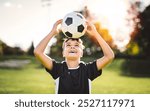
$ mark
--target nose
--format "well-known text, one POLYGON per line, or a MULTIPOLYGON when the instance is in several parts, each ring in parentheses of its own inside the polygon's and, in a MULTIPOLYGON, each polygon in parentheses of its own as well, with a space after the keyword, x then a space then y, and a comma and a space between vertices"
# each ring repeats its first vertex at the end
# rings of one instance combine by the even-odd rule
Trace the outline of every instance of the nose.
POLYGON ((76 47, 72 46, 71 45, 71 49, 74 49, 76 47))

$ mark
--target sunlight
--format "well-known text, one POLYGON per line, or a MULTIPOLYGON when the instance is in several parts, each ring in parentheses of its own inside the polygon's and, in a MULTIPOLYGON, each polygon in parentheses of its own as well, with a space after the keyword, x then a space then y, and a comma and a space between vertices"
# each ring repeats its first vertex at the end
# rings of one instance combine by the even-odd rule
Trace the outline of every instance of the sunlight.
MULTIPOLYGON (((64 17, 68 12, 75 11, 79 10, 78 11, 82 10, 86 5, 91 12, 94 19, 94 20, 100 24, 101 28, 107 29, 108 32, 111 36, 113 40, 113 44, 117 46, 118 49, 122 51, 125 50, 125 46, 129 43, 130 39, 130 34, 134 29, 135 24, 131 19, 130 23, 126 20, 132 18, 132 15, 129 15, 127 11, 130 7, 129 1, 135 2, 135 0, 75 0, 77 1, 71 0, 33 0, 29 1, 17 0, 2 0, 0 3, 0 11, 1 15, 0 26, 0 39, 9 45, 13 47, 17 45, 18 46, 19 45, 22 49, 26 50, 30 45, 32 40, 34 40, 35 45, 39 43, 39 42, 49 31, 52 27, 55 21, 59 19, 64 17)), ((144 4, 142 9, 143 9, 150 3, 149 0, 141 0, 144 4)))
POLYGON ((8 2, 4 3, 4 6, 7 7, 11 7, 12 5, 12 3, 11 2, 8 2))
POLYGON ((106 0, 97 0, 93 2, 91 1, 88 2, 88 7, 91 12, 94 13, 95 19, 96 17, 95 21, 99 21, 102 25, 103 27, 108 29, 113 39, 114 43, 120 51, 124 51, 126 46, 130 40, 130 34, 132 30, 132 27, 129 27, 127 24, 127 11, 129 7, 129 5, 127 1, 123 0, 112 0, 114 1, 106 0))

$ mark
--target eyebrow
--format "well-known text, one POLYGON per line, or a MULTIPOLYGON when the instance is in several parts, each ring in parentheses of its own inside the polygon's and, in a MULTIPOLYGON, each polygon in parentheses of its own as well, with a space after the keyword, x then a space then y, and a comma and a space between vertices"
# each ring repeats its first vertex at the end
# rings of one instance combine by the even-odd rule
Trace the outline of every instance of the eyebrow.
POLYGON ((69 45, 78 45, 80 48, 81 44, 78 42, 76 42, 72 44, 71 42, 66 42, 66 46, 69 45))
POLYGON ((71 44, 71 42, 67 42, 64 44, 71 44))
POLYGON ((71 43, 71 41, 76 41, 75 44, 76 46, 76 44, 81 46, 82 49, 84 49, 84 44, 83 46, 82 41, 79 40, 81 39, 75 39, 77 38, 73 39, 75 38, 71 39, 73 38, 69 39, 66 39, 63 43, 62 48, 66 47, 64 46, 66 45, 70 45, 71 43), (69 42, 69 40, 70 40, 70 41, 69 42))

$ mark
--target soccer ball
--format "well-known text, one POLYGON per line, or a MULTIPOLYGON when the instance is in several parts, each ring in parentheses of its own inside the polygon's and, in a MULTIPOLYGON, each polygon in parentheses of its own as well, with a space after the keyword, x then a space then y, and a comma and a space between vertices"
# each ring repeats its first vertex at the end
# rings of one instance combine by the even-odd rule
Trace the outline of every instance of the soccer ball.
POLYGON ((78 38, 84 35, 86 31, 86 21, 84 17, 84 16, 79 13, 75 12, 70 12, 72 13, 69 13, 64 17, 61 25, 61 29, 65 36, 71 38, 78 38))

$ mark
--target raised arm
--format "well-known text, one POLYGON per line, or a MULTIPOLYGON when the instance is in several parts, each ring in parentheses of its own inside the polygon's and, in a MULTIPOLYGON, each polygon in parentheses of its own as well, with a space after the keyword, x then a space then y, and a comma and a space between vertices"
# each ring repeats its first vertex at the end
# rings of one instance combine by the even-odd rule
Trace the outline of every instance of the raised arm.
POLYGON ((37 58, 44 66, 45 67, 48 69, 51 69, 52 67, 52 59, 45 54, 44 55, 44 51, 49 42, 52 38, 54 36, 59 33, 58 26, 58 25, 62 23, 62 20, 58 20, 53 26, 53 27, 50 33, 42 40, 41 41, 34 50, 34 54, 37 58))
POLYGON ((97 59, 96 64, 97 64, 97 68, 100 69, 102 69, 104 67, 114 59, 114 54, 111 48, 110 47, 104 40, 97 31, 95 27, 92 23, 88 22, 87 23, 87 34, 90 36, 94 37, 97 41, 102 49, 104 56, 101 58, 97 59))

